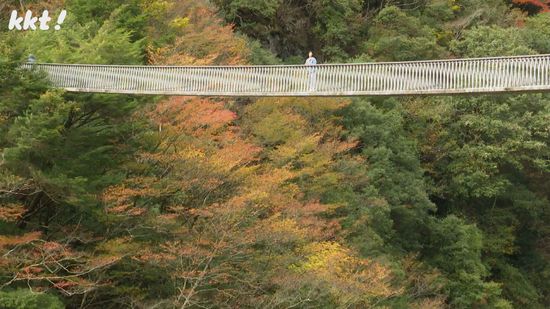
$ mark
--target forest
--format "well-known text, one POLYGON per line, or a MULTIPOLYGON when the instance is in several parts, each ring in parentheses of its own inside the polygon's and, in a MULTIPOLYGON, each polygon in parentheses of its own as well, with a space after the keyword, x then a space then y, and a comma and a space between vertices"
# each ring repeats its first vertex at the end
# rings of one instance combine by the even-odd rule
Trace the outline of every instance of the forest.
POLYGON ((550 308, 550 93, 408 97, 260 98, 177 97, 76 93, 55 89, 41 72, 20 69, 31 53, 39 62, 105 64, 188 65, 303 64, 310 50, 320 63, 354 63, 541 54, 550 54, 550 1, 539 0, 1 0, 0 9, 0 308, 472 308, 550 308), (48 9, 54 17, 63 8, 68 15, 60 31, 8 31, 9 12, 48 9))

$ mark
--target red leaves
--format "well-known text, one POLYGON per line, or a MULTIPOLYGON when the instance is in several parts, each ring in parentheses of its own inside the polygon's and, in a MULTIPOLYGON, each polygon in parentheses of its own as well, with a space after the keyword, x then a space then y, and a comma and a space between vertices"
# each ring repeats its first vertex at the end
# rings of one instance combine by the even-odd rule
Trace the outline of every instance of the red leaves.
POLYGON ((539 12, 550 12, 550 1, 546 0, 513 0, 512 2, 519 5, 526 5, 533 6, 539 8, 539 12))
POLYGON ((44 271, 43 268, 34 266, 26 266, 28 267, 24 267, 21 271, 25 274, 29 276, 32 276, 43 272, 44 271))
MULTIPOLYGON (((179 306, 187 302, 204 302, 212 297, 212 291, 218 291, 215 295, 220 303, 230 303, 235 300, 231 293, 256 293, 245 282, 256 285, 259 289, 276 284, 269 275, 292 277, 297 271, 291 266, 298 261, 309 263, 303 253, 308 245, 334 243, 334 252, 311 252, 311 264, 322 258, 334 264, 339 260, 354 262, 348 270, 342 261, 336 269, 326 267, 320 271, 307 271, 312 283, 338 280, 343 287, 385 296, 387 272, 367 271, 372 264, 355 256, 352 250, 341 245, 341 226, 334 209, 341 205, 323 204, 320 200, 327 187, 336 186, 345 176, 335 167, 342 158, 349 159, 357 141, 342 140, 342 129, 331 115, 345 102, 334 100, 278 100, 276 105, 267 99, 249 106, 242 119, 222 102, 199 98, 173 97, 159 103, 145 115, 154 129, 148 132, 156 145, 138 154, 135 167, 128 172, 129 177, 122 183, 105 191, 104 198, 109 212, 127 220, 122 226, 150 227, 160 237, 145 241, 128 240, 134 247, 130 257, 141 264, 165 268, 181 293, 175 301, 179 306), (374 288, 363 281, 366 277, 377 281, 374 288)), ((247 295, 240 299, 249 299, 257 295, 247 295)))
MULTIPOLYGON (((162 205, 163 210, 159 219, 167 222, 175 218, 173 209, 199 209, 198 204, 185 207, 187 203, 196 203, 195 197, 204 193, 208 198, 200 197, 206 201, 213 193, 222 195, 228 184, 241 179, 245 167, 255 163, 262 149, 243 138, 239 129, 234 123, 238 115, 224 107, 224 103, 211 101, 201 98, 173 97, 159 103, 146 115, 151 121, 153 127, 161 127, 160 133, 155 134, 159 145, 152 151, 137 154, 139 166, 134 173, 122 183, 106 190, 103 195, 103 200, 108 205, 107 212, 123 216, 141 216, 148 213, 149 206, 153 204, 162 205), (176 196, 189 196, 189 200, 173 199, 176 196)), ((187 212, 184 216, 196 216, 187 212)), ((181 210, 178 215, 182 215, 181 210)))
POLYGON ((50 241, 51 242, 46 242, 42 245, 42 249, 46 252, 49 253, 63 251, 64 249, 64 247, 60 244, 59 243, 50 241))
POLYGON ((184 133, 199 136, 207 134, 213 134, 223 127, 228 125, 237 118, 236 114, 226 109, 223 103, 215 102, 200 98, 177 97, 173 97, 158 104, 155 110, 148 115, 162 126, 163 130, 171 130, 175 133, 184 133))
POLYGON ((54 283, 53 287, 54 286, 56 288, 65 290, 68 288, 70 288, 78 285, 78 283, 73 281, 61 281, 54 283))

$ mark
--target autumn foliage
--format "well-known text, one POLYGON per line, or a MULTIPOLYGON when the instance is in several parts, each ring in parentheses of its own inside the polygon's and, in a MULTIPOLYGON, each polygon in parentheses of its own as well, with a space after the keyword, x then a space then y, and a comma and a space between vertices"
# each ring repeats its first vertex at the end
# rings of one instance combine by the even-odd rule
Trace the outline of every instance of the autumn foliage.
MULTIPOLYGON (((248 53, 245 39, 233 35, 233 29, 231 25, 223 25, 220 18, 216 16, 213 8, 201 2, 187 1, 175 1, 165 4, 166 10, 161 13, 162 18, 171 20, 170 27, 178 35, 171 42, 160 47, 151 46, 148 51, 149 61, 153 64, 176 65, 218 65, 222 64, 229 65, 245 64, 248 53), (186 16, 184 20, 177 17, 182 15, 186 16)), ((153 37, 162 35, 156 25, 150 29, 153 37)))
MULTIPOLYGON (((40 61, 152 64, 157 65, 238 65, 274 63, 303 63, 302 48, 312 48, 320 63, 474 57, 489 55, 550 52, 549 14, 527 14, 501 0, 435 1, 298 1, 54 0, 50 1, 11 1, 0 5, 0 11, 22 7, 55 9, 63 3, 76 18, 68 21, 70 31, 14 33, 0 28, 0 307, 47 308, 337 308, 543 308, 550 304, 548 289, 550 247, 548 178, 548 97, 542 94, 395 98, 373 97, 226 98, 145 96, 67 93, 53 88, 37 72, 20 69, 20 63, 41 44, 40 61)), ((548 1, 517 1, 513 3, 549 11, 548 1)))
POLYGON ((513 0, 512 2, 517 5, 530 6, 537 8, 540 12, 550 12, 550 2, 546 0, 513 0))
MULTIPOLYGON (((136 156, 140 167, 122 183, 105 191, 104 197, 108 213, 128 218, 141 217, 135 221, 161 227, 155 232, 170 235, 168 240, 157 244, 147 242, 140 245, 140 250, 133 253, 132 258, 145 264, 159 264, 171 270, 173 282, 179 282, 177 296, 172 300, 175 304, 205 306, 217 302, 257 306, 272 301, 261 291, 271 285, 279 286, 288 294, 278 301, 285 303, 300 302, 282 279, 291 280, 306 290, 319 285, 332 286, 337 280, 343 288, 355 290, 355 298, 347 301, 356 304, 368 304, 370 297, 387 297, 399 292, 390 286, 391 272, 380 263, 359 259, 355 253, 336 242, 341 228, 337 219, 322 219, 323 214, 332 211, 336 205, 323 205, 315 199, 307 199, 293 180, 311 174, 319 174, 331 165, 336 156, 354 147, 355 143, 336 142, 323 132, 302 132, 310 135, 299 137, 306 143, 292 150, 290 142, 286 147, 288 155, 273 160, 271 151, 244 137, 242 129, 236 125, 236 114, 225 107, 226 103, 194 98, 180 97, 163 101, 146 114, 156 129, 155 147, 136 156), (310 152, 302 147, 319 148, 317 159, 302 157, 310 152), (272 274, 265 273, 259 265, 278 270, 272 274), (302 168, 294 168, 292 161, 302 161, 302 168), (213 289, 224 292, 211 295, 213 289), (234 281, 242 281, 243 287, 234 281), (249 299, 249 303, 241 303, 245 299, 249 299)), ((308 120, 288 110, 287 125, 308 120)), ((346 299, 336 287, 326 292, 330 297, 346 299)), ((286 110, 289 106, 285 103, 276 105, 286 110)), ((326 106, 336 106, 341 103, 335 102, 326 106)))

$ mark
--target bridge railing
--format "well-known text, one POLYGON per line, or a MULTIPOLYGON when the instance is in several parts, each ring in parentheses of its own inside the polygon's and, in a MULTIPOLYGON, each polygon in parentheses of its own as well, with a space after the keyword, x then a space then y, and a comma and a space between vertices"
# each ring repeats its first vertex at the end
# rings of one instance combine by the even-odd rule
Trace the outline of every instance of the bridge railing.
POLYGON ((530 56, 502 57, 423 61, 351 64, 322 64, 313 66, 297 65, 263 66, 132 66, 106 65, 56 64, 26 64, 25 67, 45 71, 54 85, 69 91, 148 94, 226 96, 337 96, 360 95, 399 95, 473 93, 550 90, 550 54, 530 56))

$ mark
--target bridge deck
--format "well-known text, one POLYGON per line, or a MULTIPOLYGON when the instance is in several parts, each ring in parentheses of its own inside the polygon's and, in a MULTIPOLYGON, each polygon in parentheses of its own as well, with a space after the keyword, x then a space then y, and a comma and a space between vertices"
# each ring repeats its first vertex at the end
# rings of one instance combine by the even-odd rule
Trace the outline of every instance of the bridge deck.
POLYGON ((153 66, 98 65, 78 64, 25 64, 25 68, 33 68, 45 71, 54 85, 67 91, 109 93, 211 96, 361 96, 451 94, 544 91, 550 90, 550 55, 524 56, 401 62, 349 64, 323 64, 314 66, 294 65, 265 66, 153 66))

